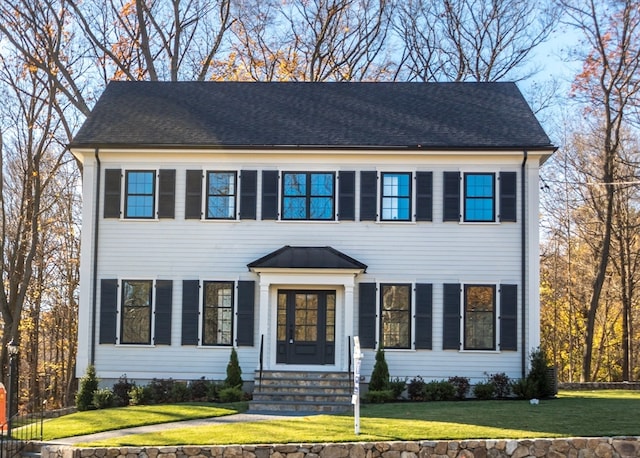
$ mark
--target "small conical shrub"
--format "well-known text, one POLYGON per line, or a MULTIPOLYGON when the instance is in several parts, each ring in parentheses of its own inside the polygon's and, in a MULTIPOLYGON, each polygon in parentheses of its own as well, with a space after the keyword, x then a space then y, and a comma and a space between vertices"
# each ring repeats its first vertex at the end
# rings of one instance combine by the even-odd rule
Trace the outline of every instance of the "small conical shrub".
POLYGON ((236 350, 233 347, 232 349, 229 362, 227 366, 226 372, 227 376, 224 382, 224 386, 228 388, 242 388, 243 383, 242 376, 241 377, 242 372, 240 367, 236 350))
POLYGON ((93 365, 89 365, 84 376, 81 379, 79 383, 79 388, 75 399, 77 411, 84 411, 95 408, 93 402, 94 393, 98 390, 99 381, 96 375, 95 367, 93 365))
POLYGON ((384 351, 381 346, 379 346, 375 358, 375 362, 368 388, 371 391, 384 391, 390 389, 390 376, 388 366, 386 362, 384 351))

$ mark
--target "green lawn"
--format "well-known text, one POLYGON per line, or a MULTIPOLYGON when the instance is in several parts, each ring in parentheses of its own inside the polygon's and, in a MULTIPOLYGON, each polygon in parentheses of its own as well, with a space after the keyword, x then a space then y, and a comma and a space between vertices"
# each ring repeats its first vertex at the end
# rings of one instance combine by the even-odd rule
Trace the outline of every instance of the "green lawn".
MULTIPOLYGON (((562 392, 557 399, 540 401, 540 405, 532 405, 527 401, 479 401, 381 404, 361 406, 361 435, 355 436, 353 416, 321 415, 250 423, 217 425, 172 429, 157 433, 125 436, 101 442, 91 442, 95 446, 142 445, 194 445, 310 442, 334 442, 357 441, 443 439, 558 437, 640 435, 640 391, 629 391, 562 392)), ((133 408, 125 408, 86 413, 101 418, 95 422, 100 424, 108 412, 133 408)), ((45 423, 45 436, 50 437, 49 428, 66 417, 45 423)), ((135 411, 128 414, 147 415, 145 411, 135 411)), ((163 406, 148 407, 150 413, 163 406)))

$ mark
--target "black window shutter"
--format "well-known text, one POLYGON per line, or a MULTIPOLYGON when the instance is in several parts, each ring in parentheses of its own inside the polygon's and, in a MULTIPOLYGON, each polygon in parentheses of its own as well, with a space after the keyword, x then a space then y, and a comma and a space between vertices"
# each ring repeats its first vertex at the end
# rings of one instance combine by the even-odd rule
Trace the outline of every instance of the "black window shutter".
POLYGON ((376 221, 377 217, 377 172, 373 171, 361 171, 360 176, 360 221, 376 221))
POLYGON ((99 344, 116 344, 117 310, 117 279, 101 279, 100 317, 99 336, 99 344))
POLYGON ((443 195, 443 221, 460 221, 460 172, 444 172, 443 195))
POLYGON ((262 172, 262 220, 277 220, 278 216, 278 171, 267 170, 262 172))
POLYGON ((518 300, 517 289, 517 285, 500 285, 500 350, 505 351, 517 351, 517 306, 518 300))
POLYGON ((198 343, 199 300, 199 280, 183 280, 182 305, 182 334, 181 341, 182 345, 197 345, 198 343))
POLYGON ((186 170, 186 185, 185 208, 185 219, 201 219, 202 213, 202 170, 186 170))
POLYGON ((355 220, 355 171, 341 171, 339 174, 339 212, 338 219, 344 221, 351 220, 351 221, 355 220))
POLYGON ((104 203, 103 214, 104 218, 120 218, 121 189, 121 180, 122 174, 120 169, 106 169, 105 172, 104 203))
POLYGON ((158 218, 175 218, 175 184, 176 170, 159 170, 159 188, 158 211, 158 218))
POLYGON ((375 348, 376 312, 376 283, 359 283, 359 338, 361 348, 375 348))
POLYGON ((443 284, 443 299, 443 350, 451 349, 460 350, 460 331, 461 313, 460 294, 461 288, 460 284, 443 284))
POLYGON ((416 305, 415 328, 415 349, 432 349, 432 284, 416 284, 416 305))
POLYGON ((156 280, 156 287, 155 320, 154 340, 154 344, 159 345, 171 345, 172 304, 173 292, 173 282, 170 280, 156 280))
POLYGON ((499 176, 500 184, 500 221, 507 222, 517 222, 517 183, 516 185, 517 177, 516 172, 501 172, 499 176))
POLYGON ((240 203, 240 219, 256 220, 257 193, 257 171, 253 170, 241 170, 240 203))
POLYGON ((432 192, 433 185, 432 172, 416 172, 416 221, 432 221, 432 202, 433 190, 432 192))
POLYGON ((236 341, 238 346, 254 346, 254 314, 255 292, 255 281, 238 281, 237 322, 237 326, 236 341))

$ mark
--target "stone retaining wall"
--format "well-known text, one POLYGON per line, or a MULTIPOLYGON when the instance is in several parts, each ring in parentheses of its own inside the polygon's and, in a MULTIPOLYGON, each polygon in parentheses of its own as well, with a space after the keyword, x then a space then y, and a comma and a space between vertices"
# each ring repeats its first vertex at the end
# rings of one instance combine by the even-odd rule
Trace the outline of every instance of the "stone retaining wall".
POLYGON ((436 441, 347 443, 329 444, 246 445, 228 446, 129 447, 99 448, 82 448, 49 445, 42 447, 42 458, 524 458, 528 457, 573 458, 640 458, 640 437, 614 437, 612 438, 578 438, 556 439, 436 441))
POLYGON ((632 390, 640 390, 640 382, 576 382, 572 383, 559 383, 558 385, 560 389, 571 390, 602 390, 609 389, 632 390))

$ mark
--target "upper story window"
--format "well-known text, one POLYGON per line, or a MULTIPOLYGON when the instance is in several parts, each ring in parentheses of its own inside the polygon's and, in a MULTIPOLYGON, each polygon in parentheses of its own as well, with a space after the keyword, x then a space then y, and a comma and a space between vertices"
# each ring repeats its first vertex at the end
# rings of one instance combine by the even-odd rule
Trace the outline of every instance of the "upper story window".
POLYGON ((125 344, 151 344, 152 291, 153 281, 149 280, 122 280, 122 287, 121 314, 120 337, 120 343, 125 344))
POLYGON ((464 348, 467 350, 494 350, 496 347, 496 289, 495 285, 465 285, 464 292, 464 348))
POLYGON ((382 344, 384 348, 410 348, 411 344, 410 340, 411 334, 411 285, 407 284, 383 284, 381 287, 381 334, 382 344))
POLYGON ((236 182, 236 172, 230 171, 209 171, 207 175, 206 219, 236 219, 236 195, 237 191, 236 182))
POLYGON ((493 173, 467 173, 464 177, 464 220, 471 222, 491 222, 495 221, 495 178, 493 173))
POLYGON ((282 172, 282 219, 287 220, 333 220, 335 213, 335 174, 324 172, 282 172))
POLYGON ((202 341, 203 345, 231 345, 233 336, 233 309, 234 299, 233 295, 234 287, 234 282, 204 282, 203 309, 202 332, 202 341))
POLYGON ((125 197, 125 218, 155 218, 155 171, 146 170, 142 171, 126 171, 125 197))
POLYGON ((411 173, 381 173, 382 182, 381 193, 381 220, 388 221, 411 221, 411 173))

